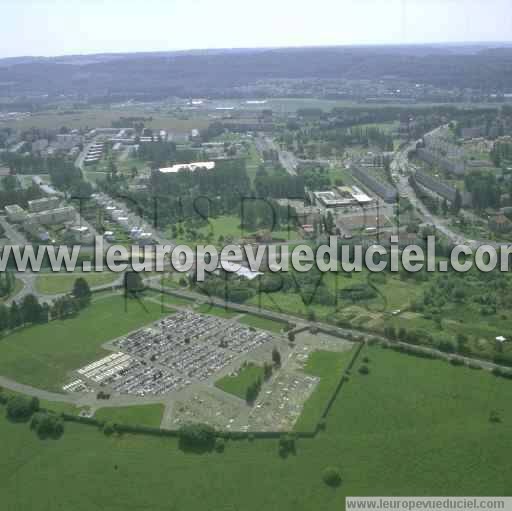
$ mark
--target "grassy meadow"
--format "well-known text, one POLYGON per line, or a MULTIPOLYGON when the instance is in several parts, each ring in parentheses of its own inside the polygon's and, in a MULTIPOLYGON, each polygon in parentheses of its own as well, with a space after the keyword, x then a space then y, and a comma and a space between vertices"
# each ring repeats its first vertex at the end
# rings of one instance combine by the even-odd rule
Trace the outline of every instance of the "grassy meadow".
POLYGON ((361 376, 356 369, 335 402, 327 421, 326 430, 312 440, 297 440, 296 453, 285 458, 278 456, 278 440, 228 441, 224 453, 191 454, 181 451, 174 439, 125 434, 107 437, 93 427, 67 423, 61 440, 41 440, 30 431, 28 424, 12 424, 0 416, 0 435, 3 441, 0 483, 2 506, 6 511, 72 509, 78 511, 121 511, 147 509, 153 511, 253 510, 336 511, 344 508, 344 496, 352 495, 509 495, 512 475, 510 437, 512 433, 512 409, 507 405, 512 383, 481 371, 453 367, 444 362, 421 359, 376 347, 364 350, 362 355, 369 357, 370 374, 361 376), (322 470, 328 466, 340 467, 343 483, 335 490, 322 482, 322 470), (501 416, 501 423, 490 423, 489 415, 494 409, 501 416))
POLYGON ((53 321, 47 324, 28 327, 14 332, 0 340, 0 374, 21 383, 58 392, 67 379, 67 373, 107 354, 100 346, 107 341, 128 333, 169 313, 162 311, 160 305, 148 301, 126 300, 120 295, 98 299, 72 319, 53 321))
POLYGON ((248 364, 240 369, 236 375, 228 375, 216 381, 215 386, 224 391, 245 400, 248 388, 259 380, 263 381, 264 371, 262 367, 255 364, 248 364))

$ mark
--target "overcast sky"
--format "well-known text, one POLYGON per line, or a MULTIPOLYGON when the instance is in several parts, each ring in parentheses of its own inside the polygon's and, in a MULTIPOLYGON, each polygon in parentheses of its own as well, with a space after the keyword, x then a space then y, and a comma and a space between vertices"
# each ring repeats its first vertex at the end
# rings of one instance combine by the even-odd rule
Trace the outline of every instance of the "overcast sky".
POLYGON ((425 43, 429 42, 506 41, 512 40, 512 0, 255 0, 88 0, 0 0, 0 57, 31 55, 49 56, 54 55, 112 52, 150 51, 205 48, 321 45, 425 43))

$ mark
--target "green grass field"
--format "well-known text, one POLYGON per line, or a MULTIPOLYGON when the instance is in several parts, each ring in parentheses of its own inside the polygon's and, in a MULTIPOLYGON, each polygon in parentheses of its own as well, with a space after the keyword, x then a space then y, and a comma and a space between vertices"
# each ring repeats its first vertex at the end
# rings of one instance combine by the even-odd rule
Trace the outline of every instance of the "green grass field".
POLYGON ((301 431, 303 432, 314 431, 323 413, 328 402, 336 388, 344 371, 353 355, 353 350, 349 350, 344 352, 336 353, 324 351, 318 351, 314 352, 309 356, 304 370, 307 374, 319 377, 320 380, 313 393, 306 402, 299 418, 295 425, 295 431, 301 431))
POLYGON ((67 378, 67 372, 78 368, 106 354, 101 345, 105 342, 127 333, 155 320, 169 312, 162 312, 161 306, 155 303, 132 300, 125 301, 120 295, 95 301, 75 318, 55 321, 48 324, 24 328, 0 340, 0 374, 25 384, 58 392, 67 378))
POLYGON ((258 316, 250 314, 245 314, 239 321, 243 324, 252 327, 270 331, 276 333, 280 333, 285 328, 286 324, 282 322, 265 318, 258 316))
POLYGON ((81 273, 63 274, 39 275, 36 279, 36 289, 39 293, 51 295, 57 294, 68 293, 73 289, 74 282, 80 277, 85 279, 91 288, 112 283, 121 277, 119 274, 108 272, 99 273, 85 274, 81 273))
POLYGON ((164 411, 164 406, 160 404, 149 404, 151 405, 146 405, 119 407, 107 407, 97 410, 95 414, 95 418, 102 421, 106 421, 114 423, 133 425, 139 425, 159 428, 160 426, 164 411))
MULTIPOLYGON (((242 229, 240 217, 236 215, 225 215, 208 219, 208 224, 198 229, 197 238, 193 239, 188 238, 186 233, 175 240, 177 244, 182 244, 194 247, 201 244, 212 244, 216 246, 224 246, 228 240, 236 241, 255 234, 259 229, 255 229, 251 231, 247 229, 242 229), (225 240, 219 242, 219 238, 225 240)), ((271 231, 273 240, 296 240, 301 239, 294 230, 276 230, 271 231)), ((173 234, 171 229, 167 229, 167 234, 169 237, 176 238, 173 234)))
POLYGON ((176 296, 163 293, 153 290, 146 290, 145 293, 145 297, 155 300, 163 304, 184 307, 191 306, 194 302, 190 299, 176 296))
POLYGON ((152 511, 255 510, 312 511, 336 511, 344 509, 344 497, 350 495, 509 495, 512 475, 510 437, 512 433, 512 411, 508 404, 512 383, 483 372, 453 367, 443 362, 420 359, 377 348, 369 348, 364 354, 370 358, 370 375, 362 376, 355 370, 333 406, 325 430, 314 439, 297 441, 296 454, 283 458, 278 456, 278 440, 228 441, 224 453, 191 454, 178 450, 176 439, 124 434, 107 437, 93 427, 66 423, 64 436, 59 440, 41 440, 24 424, 12 424, 0 416, 0 436, 2 440, 2 461, 0 468, 2 507, 5 511, 71 509, 78 511, 121 511, 147 509, 152 511), (322 469, 332 465, 341 467, 343 482, 338 489, 328 488, 321 480, 322 469), (490 410, 498 410, 502 423, 490 423, 490 410))
POLYGON ((206 303, 202 304, 196 308, 196 312, 204 314, 207 314, 220 317, 226 319, 231 319, 235 317, 240 314, 239 312, 231 309, 227 309, 219 306, 216 306, 206 303))
POLYGON ((232 394, 242 399, 246 398, 247 389, 254 383, 259 380, 263 380, 263 376, 264 372, 262 367, 255 364, 250 364, 241 368, 235 377, 229 375, 222 378, 215 382, 215 386, 224 391, 225 392, 232 394))
POLYGON ((121 117, 139 116, 152 117, 152 121, 146 121, 145 126, 149 128, 182 131, 189 131, 193 129, 202 129, 208 126, 209 122, 206 118, 179 118, 173 114, 163 113, 155 111, 149 112, 145 109, 134 107, 119 109, 106 108, 87 108, 79 110, 58 112, 54 110, 38 112, 20 121, 12 121, 6 124, 21 130, 33 128, 58 129, 63 126, 70 128, 84 128, 93 126, 104 127, 110 127, 113 121, 119 121, 121 117))

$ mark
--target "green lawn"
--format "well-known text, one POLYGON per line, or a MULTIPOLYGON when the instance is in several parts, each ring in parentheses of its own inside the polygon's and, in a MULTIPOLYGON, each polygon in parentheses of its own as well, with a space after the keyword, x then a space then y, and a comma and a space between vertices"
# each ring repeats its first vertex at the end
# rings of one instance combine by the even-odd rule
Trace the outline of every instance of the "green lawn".
POLYGON ((161 317, 170 313, 162 312, 159 304, 148 302, 141 303, 135 300, 126 300, 120 296, 114 296, 95 301, 75 318, 56 321, 43 325, 39 325, 22 329, 0 340, 0 374, 25 384, 46 389, 59 391, 62 385, 67 379, 67 372, 76 369, 106 354, 101 345, 105 342, 136 329, 161 317))
POLYGON ((36 289, 39 293, 51 295, 71 292, 74 284, 77 278, 84 278, 88 283, 91 288, 104 285, 109 284, 119 279, 120 275, 115 273, 108 272, 98 273, 100 272, 88 274, 81 273, 63 274, 54 273, 49 275, 38 275, 36 279, 36 289))
POLYGON ((95 414, 95 418, 99 420, 122 424, 147 426, 152 427, 160 427, 164 411, 164 406, 160 404, 151 404, 149 405, 145 405, 121 407, 107 407, 99 409, 95 414))
MULTIPOLYGON (((228 240, 236 241, 254 234, 261 229, 247 230, 249 229, 242 229, 239 215, 224 215, 222 216, 208 218, 208 224, 197 229, 198 234, 196 239, 190 239, 186 233, 179 237, 175 240, 177 244, 182 244, 194 247, 200 244, 211 244, 221 247, 227 244, 228 240), (224 241, 218 241, 221 236, 224 241)), ((272 231, 272 236, 274 240, 295 240, 300 238, 293 229, 288 230, 284 229, 276 229, 272 231)), ((167 235, 174 238, 172 230, 168 228, 167 235)))
POLYGON ((283 322, 273 320, 250 314, 246 314, 238 321, 241 323, 248 326, 261 329, 270 331, 275 333, 279 333, 285 328, 286 324, 283 322))
POLYGON ((26 510, 121 511, 147 509, 153 511, 258 510, 307 511, 343 511, 345 495, 509 495, 512 476, 511 456, 512 408, 508 405, 512 382, 496 378, 485 372, 453 367, 446 363, 415 358, 379 348, 369 348, 366 353, 370 360, 370 375, 362 376, 356 369, 331 410, 326 429, 314 439, 297 441, 296 454, 283 459, 278 455, 278 440, 228 441, 224 453, 191 454, 179 450, 175 439, 124 434, 107 437, 94 427, 66 423, 64 436, 59 440, 41 440, 24 424, 9 423, 0 413, 2 510, 11 511, 26 510), (341 467, 343 482, 338 489, 328 488, 321 480, 322 469, 331 465, 341 467), (499 410, 502 423, 489 423, 490 410, 499 410))
POLYGON ((146 290, 145 293, 145 297, 150 298, 164 304, 169 305, 185 307, 190 306, 195 302, 191 299, 185 298, 158 292, 154 290, 146 290))
POLYGON ((241 313, 232 309, 228 309, 218 306, 212 305, 205 302, 196 308, 196 312, 203 314, 206 314, 220 317, 226 319, 230 319, 235 317, 241 313))
POLYGON ((340 381, 341 376, 353 355, 353 350, 349 350, 344 352, 336 353, 324 351, 317 351, 312 353, 309 357, 304 370, 307 374, 319 377, 320 380, 312 394, 305 404, 302 412, 294 428, 297 431, 314 431, 324 411, 326 406, 340 381))
POLYGON ((177 272, 171 273, 156 273, 160 277, 158 280, 158 285, 160 286, 174 288, 182 288, 179 283, 180 279, 184 277, 184 275, 177 272))
POLYGON ((215 382, 215 386, 224 391, 225 392, 232 394, 242 399, 246 399, 247 390, 251 385, 259 380, 263 380, 264 371, 262 367, 255 364, 249 364, 244 367, 240 368, 239 372, 234 376, 229 375, 222 378, 215 382))

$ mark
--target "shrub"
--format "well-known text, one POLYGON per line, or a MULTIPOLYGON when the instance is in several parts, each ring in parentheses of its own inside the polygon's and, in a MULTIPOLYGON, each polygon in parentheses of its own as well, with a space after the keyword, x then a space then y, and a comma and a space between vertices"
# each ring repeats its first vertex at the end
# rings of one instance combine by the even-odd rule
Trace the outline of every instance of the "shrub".
POLYGON ((63 422, 59 416, 43 412, 38 412, 33 415, 31 423, 31 429, 35 430, 41 438, 48 438, 46 437, 59 438, 63 434, 64 430, 63 422))
POLYGON ((368 375, 370 371, 367 365, 363 365, 359 368, 358 372, 363 375, 368 375))
POLYGON ((35 412, 39 410, 39 400, 36 398, 31 398, 23 396, 16 396, 8 400, 7 406, 7 417, 12 420, 19 421, 27 421, 33 414, 35 412))
POLYGON ((501 418, 499 412, 495 410, 490 411, 489 420, 492 423, 499 423, 501 422, 501 418))
POLYGON ((357 302, 369 300, 375 298, 377 295, 377 291, 369 285, 365 283, 357 284, 349 287, 346 287, 339 291, 339 295, 341 299, 353 302, 357 302))
POLYGON ((114 424, 110 422, 107 422, 103 427, 103 431, 105 435, 109 436, 113 434, 114 433, 116 429, 114 424))
POLYGON ((291 453, 295 453, 295 437, 290 434, 285 434, 280 437, 279 442, 279 452, 280 456, 284 457, 291 453))
POLYGON ((179 432, 180 446, 185 449, 204 450, 213 449, 215 442, 215 429, 207 424, 190 424, 188 425, 184 425, 180 428, 179 432))
POLYGON ((325 484, 331 487, 336 487, 340 485, 342 480, 341 475, 339 469, 332 467, 327 467, 322 474, 322 478, 325 484))
POLYGON ((215 441, 215 450, 220 453, 224 452, 225 448, 225 443, 224 439, 221 438, 217 438, 215 441))

